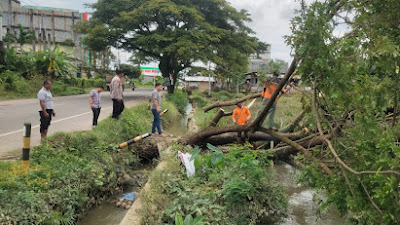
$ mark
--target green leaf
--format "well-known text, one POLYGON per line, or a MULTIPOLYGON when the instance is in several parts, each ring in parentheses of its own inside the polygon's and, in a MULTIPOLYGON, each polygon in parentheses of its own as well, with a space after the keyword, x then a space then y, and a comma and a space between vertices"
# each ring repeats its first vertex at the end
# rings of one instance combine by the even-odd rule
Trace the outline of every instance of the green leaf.
POLYGON ((192 221, 191 225, 197 225, 198 224, 203 220, 204 216, 198 216, 192 221))
POLYGON ((193 218, 190 214, 186 216, 184 221, 184 225, 191 225, 193 220, 193 218))
POLYGON ((190 159, 190 161, 191 161, 195 160, 198 155, 200 154, 201 150, 198 146, 196 146, 190 159))
POLYGON ((215 165, 222 161, 223 157, 223 154, 215 154, 211 157, 211 161, 213 165, 215 165))
POLYGON ((176 213, 175 218, 175 225, 183 225, 183 219, 181 214, 180 213, 176 213))
POLYGON ((207 143, 207 148, 215 152, 216 153, 222 153, 220 154, 224 153, 217 147, 209 143, 207 143))

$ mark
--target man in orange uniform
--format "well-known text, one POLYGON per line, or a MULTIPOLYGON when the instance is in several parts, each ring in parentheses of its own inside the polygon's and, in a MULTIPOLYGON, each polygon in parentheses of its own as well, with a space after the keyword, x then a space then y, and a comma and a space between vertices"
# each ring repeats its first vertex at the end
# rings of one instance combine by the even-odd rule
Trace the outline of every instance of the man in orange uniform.
MULTIPOLYGON (((251 114, 248 108, 248 107, 241 105, 243 104, 239 102, 238 104, 237 102, 237 107, 233 112, 232 119, 235 124, 239 125, 243 125, 247 124, 248 120, 251 118, 251 114)), ((242 137, 241 133, 243 132, 238 132, 237 143, 240 144, 241 144, 242 137)), ((245 142, 248 142, 249 137, 248 136, 248 131, 243 131, 244 133, 245 138, 245 142)))
MULTIPOLYGON (((264 87, 262 93, 262 99, 263 99, 259 110, 257 113, 256 118, 258 115, 263 109, 271 97, 273 93, 276 89, 280 81, 278 77, 278 73, 274 72, 273 74, 273 78, 272 79, 265 82, 264 87)), ((278 95, 275 100, 275 101, 272 106, 269 110, 267 116, 267 128, 275 128, 274 125, 274 119, 277 101, 278 101, 279 95, 278 95)), ((281 93, 285 93, 286 91, 287 90, 283 89, 282 88, 281 93)))

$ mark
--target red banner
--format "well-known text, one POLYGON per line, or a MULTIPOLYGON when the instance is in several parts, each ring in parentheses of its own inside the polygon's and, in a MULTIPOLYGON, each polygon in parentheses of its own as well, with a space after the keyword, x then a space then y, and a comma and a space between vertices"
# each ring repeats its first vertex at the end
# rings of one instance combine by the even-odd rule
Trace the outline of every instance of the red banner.
POLYGON ((84 12, 83 14, 82 12, 82 21, 87 21, 88 19, 88 12, 84 12))

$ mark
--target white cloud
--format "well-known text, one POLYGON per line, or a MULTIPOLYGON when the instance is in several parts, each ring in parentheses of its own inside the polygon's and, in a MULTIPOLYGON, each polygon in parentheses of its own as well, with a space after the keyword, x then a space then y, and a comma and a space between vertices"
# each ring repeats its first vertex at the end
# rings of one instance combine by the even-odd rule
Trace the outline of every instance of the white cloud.
POLYGON ((298 0, 228 0, 232 6, 238 9, 246 9, 251 15, 252 21, 247 25, 250 27, 256 32, 256 36, 261 40, 270 44, 271 44, 271 52, 272 58, 277 58, 282 59, 290 63, 292 57, 290 56, 291 48, 285 44, 284 36, 290 34, 290 21, 294 16, 295 9, 299 8, 300 4, 298 0))

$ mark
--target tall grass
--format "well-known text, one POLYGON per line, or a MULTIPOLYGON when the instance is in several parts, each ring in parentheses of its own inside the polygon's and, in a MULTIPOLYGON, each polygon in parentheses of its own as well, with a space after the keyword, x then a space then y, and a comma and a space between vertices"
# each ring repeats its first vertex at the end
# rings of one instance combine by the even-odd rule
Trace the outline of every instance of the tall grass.
POLYGON ((185 110, 187 106, 189 103, 189 98, 187 93, 181 90, 177 89, 176 89, 174 93, 172 94, 167 94, 166 97, 167 99, 175 104, 181 114, 185 114, 185 110))

